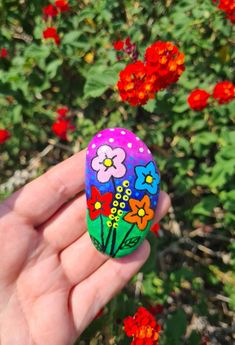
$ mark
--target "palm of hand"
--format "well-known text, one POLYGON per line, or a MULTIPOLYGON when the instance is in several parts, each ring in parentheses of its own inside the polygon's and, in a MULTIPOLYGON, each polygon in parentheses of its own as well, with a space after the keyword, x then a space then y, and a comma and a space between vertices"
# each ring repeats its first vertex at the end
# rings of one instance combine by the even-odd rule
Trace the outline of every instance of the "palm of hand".
MULTIPOLYGON (((29 184, 3 203, 0 207, 0 246, 1 250, 0 273, 0 345, 52 345, 71 345, 92 320, 100 309, 111 299, 113 295, 123 287, 147 259, 149 252, 149 246, 146 241, 137 251, 127 257, 119 259, 111 259, 96 251, 91 242, 87 233, 85 220, 86 204, 84 192, 84 172, 85 152, 83 151, 52 169, 47 173, 29 184)), ((169 198, 162 192, 157 215, 158 219, 165 214, 169 206, 169 198)))

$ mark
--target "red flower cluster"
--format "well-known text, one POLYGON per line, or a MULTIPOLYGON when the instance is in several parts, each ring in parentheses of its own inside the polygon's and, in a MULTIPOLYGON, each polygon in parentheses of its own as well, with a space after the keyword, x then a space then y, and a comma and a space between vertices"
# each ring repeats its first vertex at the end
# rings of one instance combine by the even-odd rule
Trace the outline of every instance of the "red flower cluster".
POLYGON ((70 8, 68 2, 69 1, 63 0, 57 0, 55 1, 55 5, 59 10, 61 12, 66 12, 70 10, 70 8))
POLYGON ((158 41, 146 49, 145 57, 146 63, 149 69, 148 73, 155 75, 156 79, 154 85, 155 92, 167 88, 171 84, 177 82, 179 78, 185 69, 184 64, 184 54, 179 51, 177 47, 170 42, 158 41))
POLYGON ((0 144, 4 144, 10 137, 10 132, 8 130, 4 129, 0 129, 0 144))
POLYGON ((59 34, 58 36, 57 29, 54 27, 49 27, 43 31, 43 35, 44 39, 53 39, 56 44, 59 45, 60 41, 59 34))
POLYGON ((208 100, 210 96, 211 96, 221 104, 227 103, 233 100, 235 96, 235 86, 232 82, 228 81, 224 81, 216 84, 213 91, 213 94, 211 95, 209 93, 204 90, 200 89, 195 89, 197 90, 192 91, 188 97, 188 103, 191 109, 198 111, 200 111, 204 109, 204 108, 208 106, 208 100))
POLYGON ((112 193, 110 192, 101 195, 98 189, 94 186, 92 186, 91 189, 91 197, 87 202, 88 207, 91 220, 95 220, 98 216, 102 215, 107 216, 110 214, 111 210, 110 206, 112 199, 112 193))
POLYGON ((149 99, 154 98, 154 89, 153 84, 155 77, 147 74, 146 67, 144 63, 140 61, 130 64, 128 64, 124 70, 120 72, 120 79, 117 84, 119 91, 121 97, 123 101, 127 101, 133 106, 146 104, 149 99))
MULTIPOLYGON (((139 53, 138 53, 137 49, 136 44, 132 43, 129 36, 124 40, 119 40, 115 42, 114 42, 113 46, 116 51, 120 52, 125 53, 134 61, 136 61, 138 58, 139 53)), ((118 54, 120 55, 116 55, 119 61, 122 57, 122 55, 118 54)))
POLYGON ((43 13, 45 17, 50 17, 52 18, 57 16, 58 15, 58 11, 56 7, 51 4, 49 4, 49 5, 43 8, 43 13))
POLYGON ((56 0, 54 5, 50 4, 47 6, 43 8, 43 13, 45 17, 52 17, 50 18, 56 17, 59 13, 60 12, 66 12, 70 10, 70 8, 68 2, 69 1, 63 0, 58 0, 57 2, 56 0))
POLYGON ((71 123, 70 119, 66 119, 67 114, 69 111, 70 110, 66 107, 62 107, 57 109, 57 114, 58 114, 56 122, 54 122, 52 126, 52 130, 56 136, 63 140, 67 140, 67 133, 69 130, 72 131, 76 128, 71 124, 71 123))
POLYGON ((159 333, 161 329, 160 325, 156 321, 153 315, 150 313, 143 307, 139 307, 137 311, 133 317, 130 316, 124 319, 124 328, 126 335, 133 338, 131 345, 158 345, 159 333))
MULTIPOLYGON (((226 13, 226 16, 231 22, 233 25, 235 22, 235 1, 233 0, 220 0, 217 7, 221 10, 226 13)), ((217 1, 212 1, 215 2, 217 1)))
POLYGON ((58 111, 56 111, 59 116, 57 117, 60 119, 67 116, 67 115, 69 111, 68 107, 64 106, 66 107, 61 107, 56 110, 58 111))
POLYGON ((211 95, 204 90, 200 89, 195 89, 195 90, 191 92, 188 98, 188 103, 191 109, 198 111, 200 111, 207 107, 208 103, 208 99, 210 96, 211 95))
POLYGON ((104 309, 104 307, 99 310, 99 311, 96 315, 94 319, 95 320, 99 318, 103 315, 104 309))
POLYGON ((6 48, 1 48, 0 53, 0 57, 2 58, 6 58, 8 56, 8 52, 6 48))
MULTIPOLYGON (((69 4, 67 0, 58 0, 56 1, 55 1, 54 5, 50 4, 47 6, 43 8, 43 13, 45 18, 51 17, 50 18, 56 17, 59 13, 66 12, 70 10, 69 4)), ((48 27, 43 31, 43 35, 44 39, 53 39, 56 44, 59 45, 60 43, 60 38, 55 27, 48 27)))
POLYGON ((137 61, 134 63, 127 65, 124 70, 120 72, 120 78, 117 85, 122 100, 128 102, 133 106, 146 104, 148 100, 155 97, 155 93, 162 89, 166 88, 171 84, 176 82, 185 69, 184 64, 184 54, 179 52, 178 48, 170 42, 165 42, 159 41, 147 48, 145 55, 145 64, 141 61, 137 61))
POLYGON ((215 85, 213 92, 213 98, 217 100, 219 104, 222 104, 230 102, 235 96, 235 85, 232 83, 228 81, 223 81, 225 82, 220 82, 215 85))
POLYGON ((149 310, 154 316, 162 313, 164 309, 163 305, 161 304, 157 304, 155 305, 151 305, 149 308, 149 310))
POLYGON ((151 233, 152 231, 158 238, 158 233, 160 229, 160 225, 157 223, 155 223, 150 229, 151 233))

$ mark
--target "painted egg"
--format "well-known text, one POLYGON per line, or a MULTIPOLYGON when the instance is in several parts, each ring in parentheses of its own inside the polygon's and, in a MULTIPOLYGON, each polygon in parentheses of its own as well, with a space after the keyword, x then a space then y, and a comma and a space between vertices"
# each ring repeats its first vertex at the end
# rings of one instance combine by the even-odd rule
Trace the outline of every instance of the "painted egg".
POLYGON ((158 201, 160 176, 156 164, 150 151, 146 145, 133 133, 123 128, 110 128, 102 131, 95 135, 89 144, 87 151, 86 166, 86 186, 87 208, 87 221, 88 231, 92 241, 96 249, 112 257, 121 257, 129 254, 133 251, 142 243, 150 228, 158 201))

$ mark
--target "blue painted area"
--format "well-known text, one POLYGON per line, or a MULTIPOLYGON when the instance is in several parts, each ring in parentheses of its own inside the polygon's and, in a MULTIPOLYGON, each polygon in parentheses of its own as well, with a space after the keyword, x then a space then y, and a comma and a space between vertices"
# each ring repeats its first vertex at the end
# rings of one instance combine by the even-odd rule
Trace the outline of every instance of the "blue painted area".
MULTIPOLYGON (((115 183, 116 187, 122 185, 124 181, 128 180, 130 184, 128 188, 132 191, 130 198, 141 200, 146 194, 149 196, 151 204, 151 208, 155 209, 158 201, 159 185, 160 179, 156 169, 156 164, 152 161, 150 167, 151 169, 147 171, 146 168, 150 162, 149 161, 146 165, 146 161, 142 160, 135 165, 139 167, 139 174, 136 174, 135 168, 133 164, 135 160, 133 156, 126 159, 125 164, 127 168, 127 172, 123 178, 115 179, 115 183), (152 188, 147 185, 143 180, 141 173, 143 171, 152 173, 155 179, 154 182, 155 182, 152 188), (141 164, 144 164, 142 169, 141 164), (149 188, 143 188, 147 186, 149 188)), ((111 179, 105 183, 100 183, 97 179, 97 172, 92 169, 90 163, 89 159, 87 163, 86 174, 86 191, 87 199, 91 199, 91 186, 95 186, 103 195, 108 192, 112 192, 115 199, 115 194, 118 192, 113 189, 115 188, 111 179)), ((124 201, 126 205, 123 211, 129 211, 130 207, 128 202, 124 201)))

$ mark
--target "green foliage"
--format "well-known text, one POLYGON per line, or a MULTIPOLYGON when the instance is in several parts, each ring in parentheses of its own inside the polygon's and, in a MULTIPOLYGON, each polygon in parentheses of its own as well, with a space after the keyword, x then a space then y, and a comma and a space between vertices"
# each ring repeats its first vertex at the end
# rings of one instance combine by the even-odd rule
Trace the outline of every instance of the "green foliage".
MULTIPOLYGON (((187 333, 193 317, 203 317, 216 328, 220 322, 230 322, 230 314, 226 315, 222 303, 227 303, 225 308, 234 308, 234 283, 229 273, 234 269, 234 247, 231 243, 234 228, 235 182, 235 102, 223 105, 214 104, 199 113, 188 108, 187 96, 195 88, 204 88, 210 93, 218 81, 227 80, 234 81, 234 30, 232 25, 210 0, 190 0, 166 1, 98 0, 70 1, 72 10, 53 20, 61 39, 60 46, 42 40, 42 33, 48 23, 42 19, 42 9, 49 1, 27 1, 5 0, 0 2, 0 19, 1 25, 0 48, 7 48, 9 55, 7 59, 0 59, 0 128, 7 128, 11 133, 11 139, 0 147, 1 183, 6 182, 15 170, 24 168, 31 158, 46 147, 50 139, 55 138, 50 128, 56 117, 56 108, 61 105, 68 106, 73 114, 73 123, 77 129, 69 137, 68 143, 61 143, 75 151, 79 147, 84 148, 95 133, 102 128, 118 126, 133 130, 146 142, 153 152, 162 175, 162 188, 171 194, 176 219, 164 224, 164 235, 157 240, 151 235, 152 255, 143 269, 144 275, 141 292, 138 301, 135 297, 135 278, 125 291, 108 305, 103 317, 97 320, 80 340, 88 344, 93 336, 93 344, 99 344, 98 330, 112 343, 129 344, 130 340, 124 339, 121 320, 130 313, 140 304, 164 303, 165 312, 158 317, 163 325, 162 344, 181 344, 198 345, 205 328, 187 333), (135 108, 121 102, 115 85, 118 79, 118 73, 129 60, 118 61, 112 45, 114 41, 128 36, 136 43, 142 60, 146 46, 158 40, 173 41, 186 56, 186 69, 178 83, 167 90, 159 92, 156 98, 143 107, 135 108), (196 227, 202 229, 202 235, 190 242, 189 232, 196 227), (174 221, 180 225, 180 236, 172 230, 174 221), (216 296, 225 294, 225 302, 211 298, 211 293, 216 296), (203 232, 208 227, 213 233, 203 232), (205 253, 205 247, 212 251, 205 253)), ((57 155, 44 165, 43 170, 60 159, 65 158, 66 154, 57 155)), ((227 335, 222 338, 223 344, 229 344, 233 341, 227 335)), ((7 196, 7 192, 1 192, 1 198, 7 196)))

